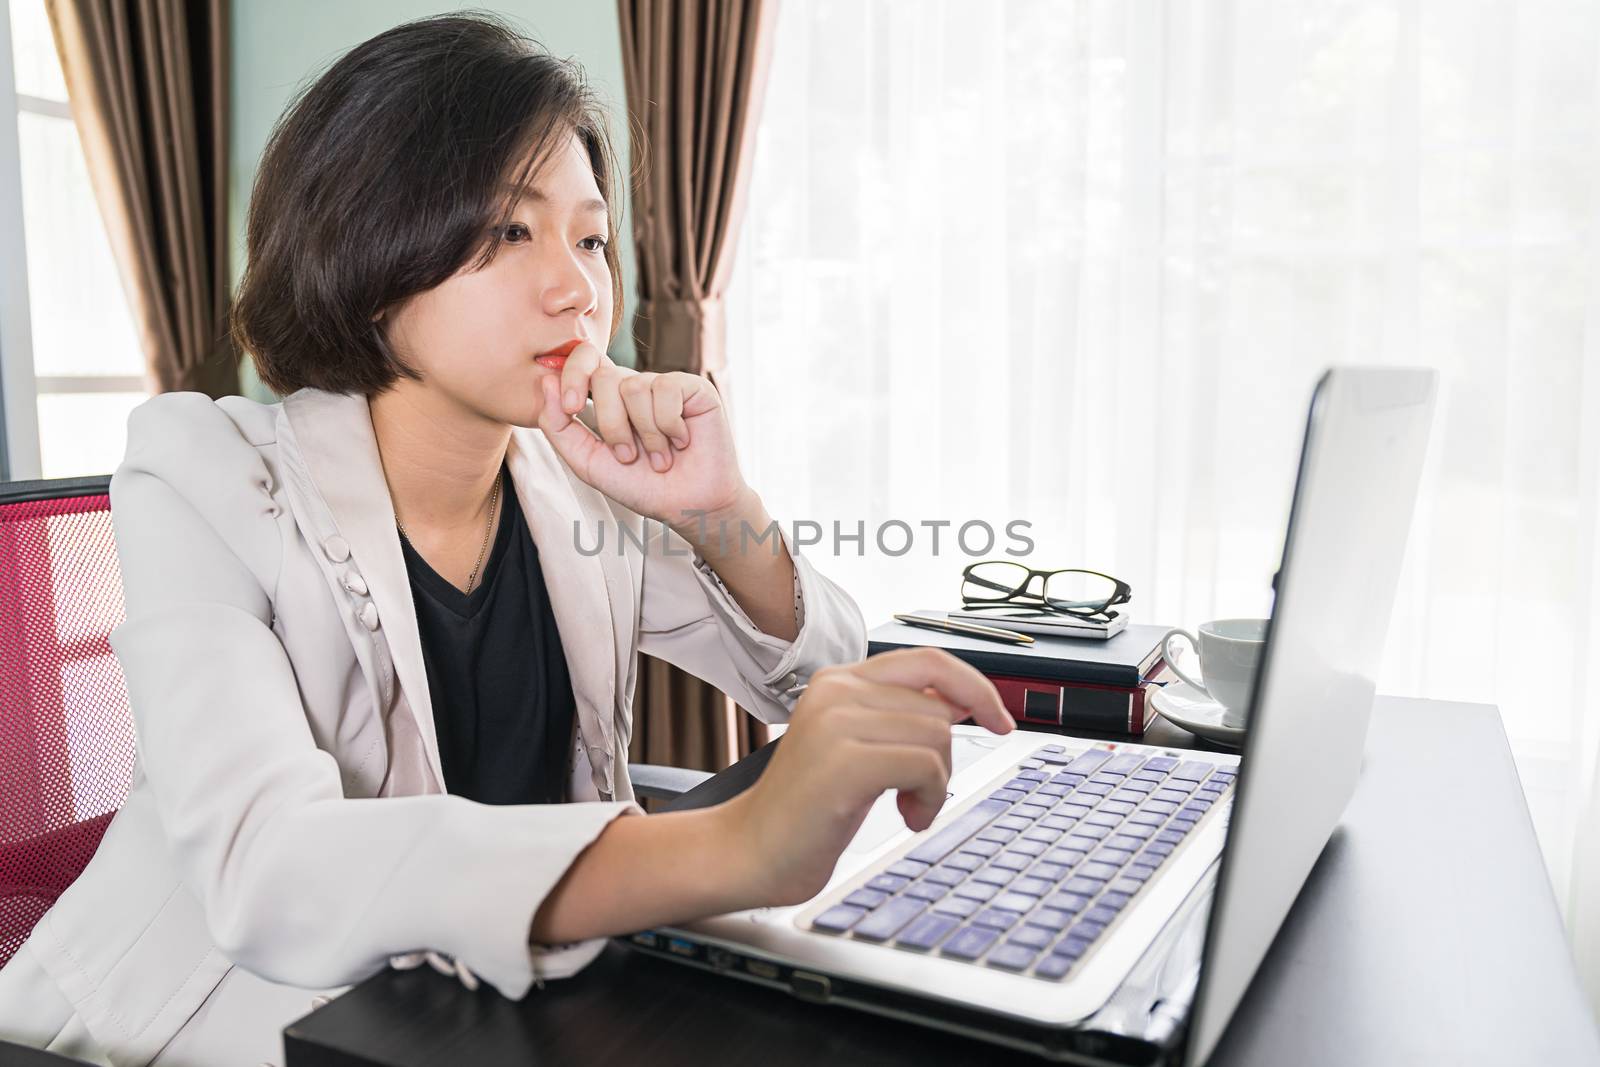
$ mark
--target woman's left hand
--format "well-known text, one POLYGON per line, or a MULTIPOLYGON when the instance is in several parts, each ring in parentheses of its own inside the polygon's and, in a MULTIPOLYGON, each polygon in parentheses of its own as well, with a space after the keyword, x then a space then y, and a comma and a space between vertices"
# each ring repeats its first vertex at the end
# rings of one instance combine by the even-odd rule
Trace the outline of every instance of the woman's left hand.
POLYGON ((684 372, 641 372, 616 365, 598 347, 586 342, 573 349, 559 375, 542 375, 543 403, 537 424, 560 456, 582 480, 636 513, 678 527, 696 523, 696 511, 713 518, 730 514, 748 494, 739 470, 730 429, 718 392, 706 377, 684 372), (573 417, 582 407, 585 396, 593 396, 599 436, 573 417))

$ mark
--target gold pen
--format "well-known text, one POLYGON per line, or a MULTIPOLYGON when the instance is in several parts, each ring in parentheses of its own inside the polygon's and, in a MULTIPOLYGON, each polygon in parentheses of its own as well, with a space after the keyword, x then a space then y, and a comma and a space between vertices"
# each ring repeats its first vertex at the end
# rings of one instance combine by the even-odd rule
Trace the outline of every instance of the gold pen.
POLYGON ((917 626, 938 631, 1015 644, 1031 645, 1035 640, 1027 634, 974 623, 936 619, 925 616, 903 613, 897 613, 892 616, 895 620, 908 625, 917 626))

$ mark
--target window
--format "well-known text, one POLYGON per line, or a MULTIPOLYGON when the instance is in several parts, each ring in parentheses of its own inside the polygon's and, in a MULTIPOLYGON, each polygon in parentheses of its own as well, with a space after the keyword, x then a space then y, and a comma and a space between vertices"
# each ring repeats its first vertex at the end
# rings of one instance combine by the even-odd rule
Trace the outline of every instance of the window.
MULTIPOLYGON (((4 359, 29 359, 35 394, 38 469, 33 469, 31 441, 10 449, 12 478, 109 474, 122 458, 128 412, 148 395, 143 355, 133 318, 92 189, 43 0, 0 0, 0 6, 8 6, 21 184, 20 196, 26 266, 27 343, 5 352, 4 359)), ((35 430, 7 422, 9 441, 35 430)), ((31 375, 7 374, 8 385, 31 375)))

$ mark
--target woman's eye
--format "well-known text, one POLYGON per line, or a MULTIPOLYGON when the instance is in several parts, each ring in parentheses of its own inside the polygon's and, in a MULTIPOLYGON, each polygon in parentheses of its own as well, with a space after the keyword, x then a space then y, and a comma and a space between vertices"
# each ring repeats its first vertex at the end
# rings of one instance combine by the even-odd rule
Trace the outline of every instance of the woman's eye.
POLYGON ((499 238, 510 243, 521 243, 531 236, 527 227, 520 223, 513 223, 498 228, 499 238))
POLYGON ((595 236, 586 238, 585 237, 584 242, 580 242, 580 245, 586 242, 597 242, 599 246, 589 250, 597 252, 603 251, 608 242, 605 238, 595 236))

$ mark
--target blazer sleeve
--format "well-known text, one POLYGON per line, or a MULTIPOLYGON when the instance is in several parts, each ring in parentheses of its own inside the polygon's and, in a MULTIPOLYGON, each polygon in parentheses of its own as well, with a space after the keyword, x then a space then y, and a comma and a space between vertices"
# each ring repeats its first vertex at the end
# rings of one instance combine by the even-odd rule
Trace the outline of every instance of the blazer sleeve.
POLYGON ((126 618, 111 638, 125 675, 143 770, 186 886, 200 901, 214 942, 233 961, 270 980, 315 989, 352 983, 380 969, 392 955, 427 948, 454 956, 508 997, 522 997, 533 981, 572 974, 599 955, 605 939, 530 948, 528 931, 538 906, 579 853, 618 815, 643 812, 632 802, 490 807, 449 795, 346 799, 338 763, 314 742, 290 661, 270 625, 284 536, 266 464, 220 408, 200 394, 169 394, 144 404, 130 420, 128 455, 111 480, 113 522, 125 590, 126 618))
POLYGON ((778 538, 794 561, 798 633, 792 642, 775 637, 757 628, 707 563, 685 539, 659 522, 648 522, 640 539, 644 543, 638 646, 641 651, 671 663, 711 683, 765 723, 786 722, 799 696, 794 690, 824 666, 861 661, 866 655, 866 631, 862 615, 852 596, 821 573, 797 547, 780 521, 760 539, 751 536, 745 551, 777 554, 778 538))

